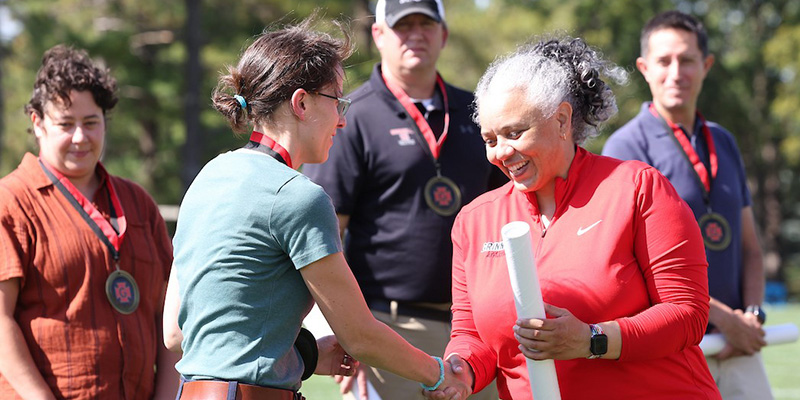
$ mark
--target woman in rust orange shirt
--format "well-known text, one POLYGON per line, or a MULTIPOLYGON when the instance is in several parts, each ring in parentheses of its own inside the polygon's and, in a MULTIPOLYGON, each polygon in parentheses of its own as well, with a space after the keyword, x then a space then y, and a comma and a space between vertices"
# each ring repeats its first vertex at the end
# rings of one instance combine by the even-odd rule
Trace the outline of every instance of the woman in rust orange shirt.
POLYGON ((20 398, 121 399, 147 399, 175 394, 177 375, 173 366, 178 358, 161 345, 161 311, 171 258, 171 247, 164 223, 152 198, 138 185, 107 173, 100 160, 105 145, 106 115, 116 104, 116 83, 107 70, 93 62, 84 51, 58 45, 46 52, 26 111, 30 116, 40 155, 26 154, 17 169, 0 181, 0 360, 0 399, 20 398))

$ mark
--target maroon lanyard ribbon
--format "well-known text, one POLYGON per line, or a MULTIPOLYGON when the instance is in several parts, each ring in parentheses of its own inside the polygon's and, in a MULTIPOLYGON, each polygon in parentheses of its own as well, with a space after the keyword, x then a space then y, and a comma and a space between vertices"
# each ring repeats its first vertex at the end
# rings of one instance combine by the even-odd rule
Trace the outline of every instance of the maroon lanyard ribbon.
POLYGON ((288 151, 278 143, 271 138, 257 131, 253 131, 249 140, 259 144, 265 146, 268 154, 285 164, 290 168, 294 169, 292 165, 292 161, 288 151))
MULTIPOLYGON (((115 261, 119 261, 119 250, 127 229, 125 214, 113 185, 110 180, 106 178, 106 188, 108 193, 112 220, 116 220, 118 230, 107 220, 103 216, 97 208, 62 174, 48 165, 40 157, 39 161, 43 170, 48 177, 80 214, 100 240, 104 242, 109 249, 115 261)), ((104 173, 105 171, 101 164, 97 164, 104 173)))
POLYGON ((387 79, 386 75, 382 71, 382 76, 387 88, 391 91, 414 121, 425 139, 430 149, 431 154, 435 161, 438 160, 442 147, 447 137, 449 126, 449 107, 446 89, 443 81, 437 72, 437 82, 443 97, 445 111, 444 126, 442 133, 437 142, 436 137, 429 125, 420 111, 413 103, 411 99, 402 88, 392 83, 387 79))
POLYGON ((718 170, 718 160, 713 138, 705 120, 698 111, 697 116, 701 122, 704 137, 708 147, 710 170, 710 177, 708 170, 691 144, 689 139, 680 127, 667 119, 660 116, 651 102, 649 109, 652 114, 666 122, 668 126, 672 131, 674 136, 687 156, 706 192, 711 192, 711 183, 716 177, 718 170))

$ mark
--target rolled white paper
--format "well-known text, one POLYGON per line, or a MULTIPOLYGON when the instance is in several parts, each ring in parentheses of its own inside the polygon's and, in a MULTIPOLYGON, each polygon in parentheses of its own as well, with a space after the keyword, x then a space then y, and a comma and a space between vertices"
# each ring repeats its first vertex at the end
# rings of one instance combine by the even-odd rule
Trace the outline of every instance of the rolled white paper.
MULTIPOLYGON (((766 334, 764 338, 768 345, 785 344, 797 341, 800 336, 800 332, 795 324, 790 323, 763 327, 766 334)), ((726 342, 724 336, 720 333, 705 334, 699 345, 702 351, 705 356, 712 356, 718 354, 723 348, 726 342)))
MULTIPOLYGON (((530 318, 545 319, 544 305, 532 249, 530 227, 526 222, 516 221, 507 224, 501 228, 501 233, 506 260, 518 318, 530 318)), ((560 393, 555 367, 553 360, 544 360, 538 361, 525 358, 533 396, 534 400, 561 400, 560 393)))

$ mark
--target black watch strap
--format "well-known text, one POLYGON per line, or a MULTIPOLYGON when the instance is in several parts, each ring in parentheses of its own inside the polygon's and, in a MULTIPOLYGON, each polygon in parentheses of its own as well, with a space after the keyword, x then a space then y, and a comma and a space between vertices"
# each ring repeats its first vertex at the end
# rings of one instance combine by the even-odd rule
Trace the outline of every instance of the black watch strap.
POLYGON ((762 309, 760 305, 748 305, 745 311, 751 313, 756 316, 760 324, 764 324, 766 320, 766 312, 762 309))
POLYGON ((591 355, 587 358, 592 359, 599 358, 603 355, 607 353, 608 345, 608 341, 607 336, 599 325, 595 324, 590 324, 591 333, 590 344, 590 349, 591 355))

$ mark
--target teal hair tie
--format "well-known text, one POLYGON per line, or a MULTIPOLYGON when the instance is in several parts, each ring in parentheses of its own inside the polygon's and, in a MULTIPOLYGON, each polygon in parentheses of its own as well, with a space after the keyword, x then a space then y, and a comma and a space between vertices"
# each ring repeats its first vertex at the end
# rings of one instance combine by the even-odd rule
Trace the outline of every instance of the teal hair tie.
POLYGON ((437 389, 443 382, 445 378, 445 374, 444 365, 442 358, 434 356, 432 358, 436 360, 439 366, 440 372, 440 376, 438 381, 432 386, 427 386, 420 382, 420 386, 427 391, 433 391, 437 389))
POLYGON ((246 110, 247 106, 247 103, 244 97, 238 94, 235 94, 233 97, 238 101, 241 107, 241 108, 246 110))

